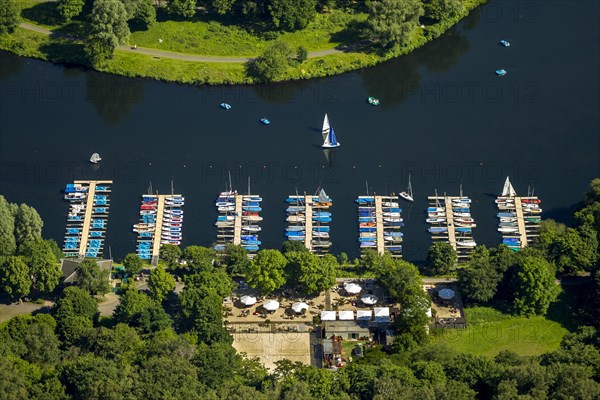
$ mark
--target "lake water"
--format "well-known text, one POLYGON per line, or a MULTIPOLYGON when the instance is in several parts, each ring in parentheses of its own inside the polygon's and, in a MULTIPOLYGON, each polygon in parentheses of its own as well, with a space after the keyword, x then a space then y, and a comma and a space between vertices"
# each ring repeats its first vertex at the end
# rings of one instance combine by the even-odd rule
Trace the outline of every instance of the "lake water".
POLYGON ((227 171, 231 171, 235 189, 247 191, 247 175, 252 178, 252 191, 263 196, 263 247, 281 247, 285 225, 285 197, 298 191, 312 193, 321 185, 333 199, 332 251, 358 255, 355 197, 369 191, 381 194, 405 190, 410 172, 416 200, 411 206, 404 205, 405 259, 420 262, 430 244, 425 218, 426 196, 438 193, 457 194, 461 183, 465 194, 473 199, 473 214, 478 226, 473 234, 478 242, 493 245, 500 241, 493 199, 508 174, 518 193, 526 194, 530 186, 543 201, 544 216, 566 220, 592 178, 600 175, 598 1, 494 1, 482 7, 441 38, 410 55, 376 67, 331 78, 263 86, 195 87, 118 77, 0 54, 0 192, 13 202, 25 202, 37 208, 45 222, 44 234, 62 243, 67 209, 60 190, 73 179, 114 179, 107 239, 115 257, 134 251, 135 239, 130 226, 137 222, 140 196, 152 182, 153 189, 168 193, 173 179, 175 191, 186 195, 184 244, 210 245, 216 236, 214 198, 225 186, 227 171), (320 128, 326 111, 342 146, 328 155, 320 148, 320 128), (97 170, 87 162, 94 151, 104 159, 97 170), (380 107, 370 107, 365 101, 369 95, 382 99, 380 107), (234 106, 229 112, 219 108, 221 100, 234 106), (500 79, 493 73, 500 67, 509 73, 500 79), (512 43, 509 49, 497 44, 503 37, 512 43), (273 121, 265 127, 258 120, 265 115, 273 121))

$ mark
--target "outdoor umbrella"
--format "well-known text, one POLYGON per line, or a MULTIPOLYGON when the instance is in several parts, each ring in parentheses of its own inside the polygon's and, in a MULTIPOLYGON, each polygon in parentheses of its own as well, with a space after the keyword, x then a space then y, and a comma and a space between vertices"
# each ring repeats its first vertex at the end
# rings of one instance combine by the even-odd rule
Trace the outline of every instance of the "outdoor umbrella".
POLYGON ((278 301, 274 300, 268 300, 263 304, 263 308, 267 310, 268 311, 274 311, 278 309, 280 305, 278 301))
POLYGON ((362 288, 361 286, 355 283, 351 283, 344 285, 344 287, 347 293, 352 294, 357 294, 361 292, 362 288))
POLYGON ((293 311, 297 313, 301 313, 303 311, 301 310, 305 310, 309 309, 309 305, 303 302, 294 302, 291 307, 293 311))
POLYGON ((368 305, 372 305, 376 303, 378 299, 377 296, 376 296, 372 294, 363 294, 365 295, 361 296, 361 300, 364 304, 368 305))
POLYGON ((440 298, 447 300, 455 297, 455 293, 454 290, 446 288, 441 290, 440 290, 438 294, 439 294, 440 298))
POLYGON ((255 304, 257 300, 256 297, 247 295, 245 295, 240 298, 240 301, 243 305, 248 306, 255 304))

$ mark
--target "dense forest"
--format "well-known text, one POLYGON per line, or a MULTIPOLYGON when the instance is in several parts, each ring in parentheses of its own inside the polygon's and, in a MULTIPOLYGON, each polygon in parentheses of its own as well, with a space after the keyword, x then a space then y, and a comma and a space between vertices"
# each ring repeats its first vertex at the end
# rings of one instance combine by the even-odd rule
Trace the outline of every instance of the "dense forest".
MULTIPOLYGON (((573 227, 546 220, 537 244, 515 254, 503 246, 490 249, 479 246, 467 264, 458 266, 458 285, 468 304, 490 304, 519 316, 545 315, 560 290, 555 280, 577 275, 591 283, 586 303, 564 317, 573 321, 571 332, 564 336, 558 349, 540 356, 523 356, 504 350, 492 358, 463 353, 432 339, 438 332, 427 333, 425 311, 430 301, 421 287, 421 273, 453 273, 457 263, 445 249, 432 247, 428 271, 420 271, 413 264, 368 252, 360 259, 349 263, 346 256, 317 258, 297 244, 286 243, 281 250, 263 250, 250 262, 241 247, 231 246, 220 259, 212 249, 190 245, 182 251, 176 246, 163 246, 160 266, 150 272, 147 291, 137 290, 133 284, 122 288, 121 301, 111 317, 98 317, 98 296, 109 291, 107 279, 94 261, 86 260, 79 269, 77 286, 63 286, 46 271, 56 267, 58 246, 41 238, 41 218, 28 205, 17 206, 0 199, 1 286, 6 295, 16 300, 31 293, 57 300, 49 312, 14 317, 0 326, 0 399, 391 399, 600 399, 600 340, 598 318, 600 307, 599 237, 600 233, 600 179, 595 179, 574 215, 573 227), (251 286, 266 294, 283 287, 293 287, 309 295, 329 287, 347 269, 376 277, 403 309, 395 319, 396 341, 388 348, 375 347, 337 372, 281 360, 274 371, 267 371, 258 360, 245 358, 231 346, 232 338, 223 326, 222 301, 234 288, 234 277, 244 277, 251 286), (175 294, 176 279, 185 283, 182 291, 175 294)), ((135 276, 145 265, 134 255, 128 255, 123 262, 128 273, 135 276)))

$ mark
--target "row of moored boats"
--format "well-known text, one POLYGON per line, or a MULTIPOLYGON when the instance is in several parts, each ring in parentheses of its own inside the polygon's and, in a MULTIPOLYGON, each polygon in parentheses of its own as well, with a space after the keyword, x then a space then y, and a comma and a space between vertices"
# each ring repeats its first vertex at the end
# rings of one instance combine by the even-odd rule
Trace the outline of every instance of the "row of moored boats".
POLYGON ((445 240, 450 242, 457 252, 458 256, 468 256, 473 248, 477 246, 472 234, 472 230, 476 225, 470 211, 471 199, 463 196, 453 197, 440 197, 436 195, 429 198, 430 204, 427 210, 427 217, 426 222, 431 225, 428 229, 432 236, 432 240, 445 240))
POLYGON ((329 210, 332 205, 332 199, 326 194, 325 190, 321 188, 317 195, 313 196, 290 195, 286 200, 288 206, 286 210, 288 226, 285 233, 287 240, 294 241, 301 241, 308 249, 317 254, 326 253, 332 244, 330 240, 330 228, 329 224, 332 220, 332 214, 329 210))
POLYGON ((403 219, 401 215, 402 210, 399 206, 399 197, 395 196, 370 196, 360 196, 355 200, 358 204, 359 238, 359 245, 361 249, 372 249, 376 250, 382 248, 386 251, 388 251, 394 256, 401 256, 403 236, 401 229, 404 225, 403 219), (384 243, 377 243, 380 239, 384 243))

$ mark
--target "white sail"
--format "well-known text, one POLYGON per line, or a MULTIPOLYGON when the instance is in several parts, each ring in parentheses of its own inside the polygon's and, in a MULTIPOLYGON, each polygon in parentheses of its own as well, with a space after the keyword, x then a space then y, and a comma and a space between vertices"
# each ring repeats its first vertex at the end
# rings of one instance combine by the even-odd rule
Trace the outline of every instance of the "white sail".
POLYGON ((515 197, 516 195, 516 193, 511 183, 510 182, 509 177, 507 176, 503 189, 501 197, 515 197))
POLYGON ((413 193, 411 181, 411 176, 409 173, 408 186, 408 193, 411 198, 413 197, 413 193))
POLYGON ((102 160, 98 153, 93 153, 90 159, 91 164, 92 163, 97 163, 102 160))
POLYGON ((324 203, 329 201, 329 199, 325 191, 321 188, 318 196, 318 200, 320 203, 324 203))
POLYGON ((325 114, 322 131, 323 139, 326 142, 324 143, 328 143, 329 138, 328 140, 330 130, 330 126, 327 114, 325 114))

